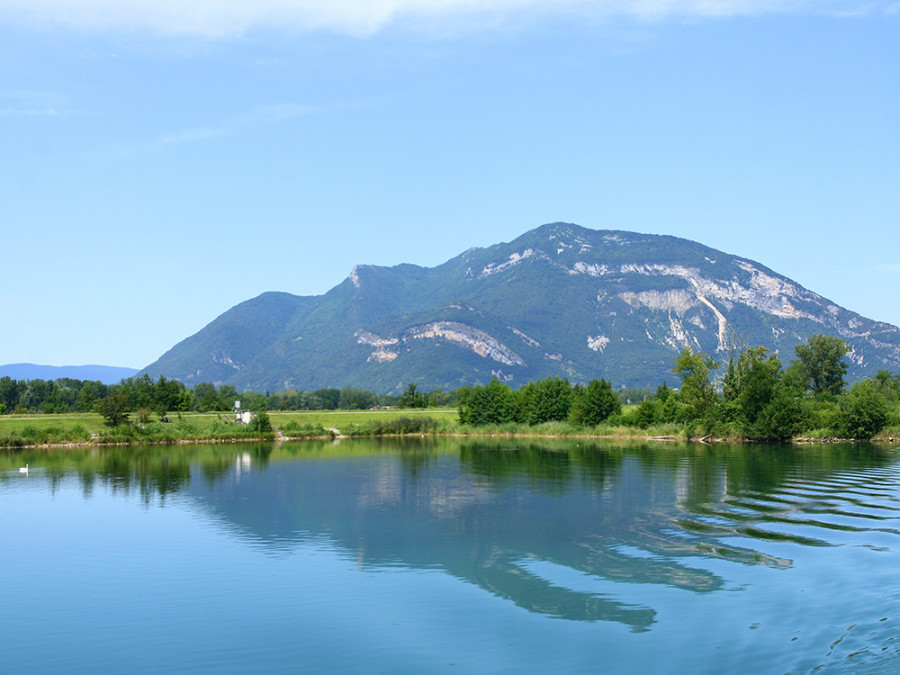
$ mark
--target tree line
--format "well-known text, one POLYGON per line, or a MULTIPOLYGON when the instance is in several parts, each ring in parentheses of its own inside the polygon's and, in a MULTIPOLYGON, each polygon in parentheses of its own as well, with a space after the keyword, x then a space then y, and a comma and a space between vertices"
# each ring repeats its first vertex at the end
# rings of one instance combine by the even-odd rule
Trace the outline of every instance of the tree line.
POLYGON ((0 378, 0 413, 100 412, 113 427, 134 412, 144 422, 152 412, 161 418, 171 413, 227 411, 239 400, 244 409, 267 411, 358 409, 381 407, 421 408, 457 405, 461 424, 476 426, 508 424, 534 425, 558 421, 588 428, 603 424, 645 429, 662 425, 677 425, 691 436, 699 433, 751 439, 785 440, 803 432, 852 438, 871 438, 895 420, 900 402, 900 376, 884 370, 847 388, 846 342, 838 338, 818 334, 795 348, 796 359, 785 368, 777 355, 762 347, 733 350, 721 375, 713 376, 723 365, 704 353, 686 349, 675 359, 671 372, 681 381, 677 390, 664 383, 655 390, 615 389, 603 378, 581 385, 556 376, 529 383, 516 390, 494 378, 489 384, 423 392, 412 382, 402 394, 385 395, 354 387, 319 389, 311 392, 291 390, 272 393, 238 392, 234 386, 199 383, 191 388, 176 380, 148 377, 127 378, 115 385, 65 378, 54 380, 14 380, 7 376, 0 378), (640 402, 625 409, 622 403, 640 402))
POLYGON ((486 385, 462 388, 459 393, 459 414, 461 423, 475 426, 509 424, 534 425, 553 421, 566 422, 586 428, 604 424, 645 429, 663 425, 677 425, 689 435, 708 435, 755 440, 786 440, 803 432, 851 438, 872 438, 896 419, 900 400, 900 376, 881 370, 873 377, 856 383, 848 389, 845 381, 847 345, 842 339, 819 334, 795 348, 796 359, 785 369, 777 355, 762 347, 732 350, 723 375, 715 380, 712 374, 723 365, 707 354, 686 348, 676 359, 671 372, 681 381, 678 390, 664 384, 626 412, 607 381, 594 380, 584 387, 555 376, 529 384, 516 391, 495 379, 486 385))
POLYGON ((189 388, 179 381, 160 377, 155 381, 146 374, 140 377, 122 379, 119 384, 108 385, 101 382, 62 378, 54 380, 18 380, 5 376, 0 379, 0 414, 102 412, 112 406, 124 413, 143 411, 156 414, 161 417, 171 413, 229 411, 237 400, 245 410, 356 410, 390 406, 412 408, 456 405, 456 393, 440 389, 423 393, 411 382, 402 394, 382 395, 357 387, 325 388, 310 392, 291 390, 272 393, 240 392, 232 385, 216 385, 204 382, 189 388))
POLYGON ((848 389, 845 381, 847 345, 842 339, 820 334, 795 347, 796 358, 785 368, 777 355, 769 353, 765 347, 750 348, 731 354, 721 382, 721 393, 715 391, 710 376, 711 370, 720 366, 707 355, 686 350, 676 360, 673 370, 682 380, 680 396, 685 409, 685 422, 695 428, 711 433, 735 434, 751 439, 786 440, 797 434, 810 431, 845 438, 865 439, 873 437, 896 419, 900 400, 900 377, 882 369, 873 377, 859 381, 848 389))
POLYGON ((580 426, 594 426, 621 414, 622 406, 618 397, 606 379, 592 380, 587 386, 571 385, 565 378, 549 377, 536 382, 530 382, 516 391, 495 378, 488 385, 464 387, 459 390, 459 418, 461 423, 476 426, 512 423, 534 425, 556 421, 569 421, 580 426))

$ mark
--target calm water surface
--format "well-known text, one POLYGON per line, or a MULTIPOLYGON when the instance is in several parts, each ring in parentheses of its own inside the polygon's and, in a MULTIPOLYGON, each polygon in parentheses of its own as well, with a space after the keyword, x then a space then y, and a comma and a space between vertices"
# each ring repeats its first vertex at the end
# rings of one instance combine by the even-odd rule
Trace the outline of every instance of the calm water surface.
POLYGON ((30 451, 0 455, 0 636, 0 672, 483 672, 900 673, 900 450, 861 446, 790 448, 504 442, 441 441, 355 442, 30 451), (28 476, 17 472, 28 461, 28 476))

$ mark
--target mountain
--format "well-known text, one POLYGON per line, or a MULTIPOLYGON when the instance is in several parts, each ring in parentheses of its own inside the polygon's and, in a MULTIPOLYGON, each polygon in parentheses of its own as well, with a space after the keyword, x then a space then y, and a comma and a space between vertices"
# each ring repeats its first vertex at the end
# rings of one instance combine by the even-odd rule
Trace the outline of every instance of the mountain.
POLYGON ((66 378, 89 381, 100 381, 106 384, 118 384, 122 379, 134 376, 139 370, 132 368, 97 365, 67 366, 51 366, 26 363, 0 365, 0 377, 6 376, 18 380, 54 380, 62 378, 66 378))
POLYGON ((203 381, 235 385, 238 390, 313 390, 325 387, 357 386, 379 392, 398 391, 413 381, 426 390, 486 382, 495 376, 516 386, 555 374, 580 383, 602 376, 616 385, 642 386, 675 380, 670 371, 675 357, 687 345, 726 360, 730 348, 763 345, 779 353, 785 364, 794 358, 794 346, 819 333, 840 336, 852 348, 848 358, 852 379, 873 374, 879 369, 900 370, 900 328, 870 320, 837 305, 756 262, 677 237, 585 229, 573 224, 553 223, 528 232, 511 242, 471 249, 432 269, 406 264, 393 267, 357 266, 342 283, 318 297, 269 292, 233 307, 196 334, 181 342, 141 372, 155 377, 161 374, 191 384, 203 381))

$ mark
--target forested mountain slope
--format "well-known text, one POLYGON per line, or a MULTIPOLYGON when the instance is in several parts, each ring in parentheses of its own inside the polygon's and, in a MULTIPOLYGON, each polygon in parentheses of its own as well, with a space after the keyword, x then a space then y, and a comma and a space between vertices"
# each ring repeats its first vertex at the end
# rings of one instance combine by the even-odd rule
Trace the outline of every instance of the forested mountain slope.
POLYGON ((848 342, 851 379, 875 373, 879 369, 900 370, 900 328, 873 321, 838 306, 760 264, 680 238, 618 231, 598 231, 556 222, 530 231, 511 242, 467 251, 432 269, 403 264, 395 267, 357 266, 346 280, 322 296, 306 297, 271 292, 237 305, 141 371, 193 383, 205 381, 256 391, 356 386, 379 392, 397 391, 412 381, 427 389, 483 383, 495 376, 515 386, 556 374, 578 383, 602 377, 617 385, 641 386, 674 380, 670 372, 675 356, 687 346, 726 360, 730 347, 765 346, 780 353, 786 363, 794 358, 793 347, 817 333, 839 336, 848 342))

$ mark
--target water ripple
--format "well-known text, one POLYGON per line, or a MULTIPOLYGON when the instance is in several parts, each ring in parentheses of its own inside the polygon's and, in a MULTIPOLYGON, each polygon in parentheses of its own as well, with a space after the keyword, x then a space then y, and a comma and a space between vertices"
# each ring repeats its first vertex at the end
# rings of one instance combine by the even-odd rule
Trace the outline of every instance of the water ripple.
POLYGON ((883 541, 875 543, 866 538, 870 534, 900 535, 900 508, 897 504, 900 472, 895 465, 887 468, 845 472, 824 477, 787 476, 781 483, 767 491, 756 489, 735 489, 727 491, 718 502, 696 503, 682 503, 683 510, 674 523, 683 531, 705 540, 697 546, 703 550, 716 551, 722 547, 708 540, 739 536, 769 542, 788 542, 804 546, 825 547, 853 544, 884 551, 883 541))

